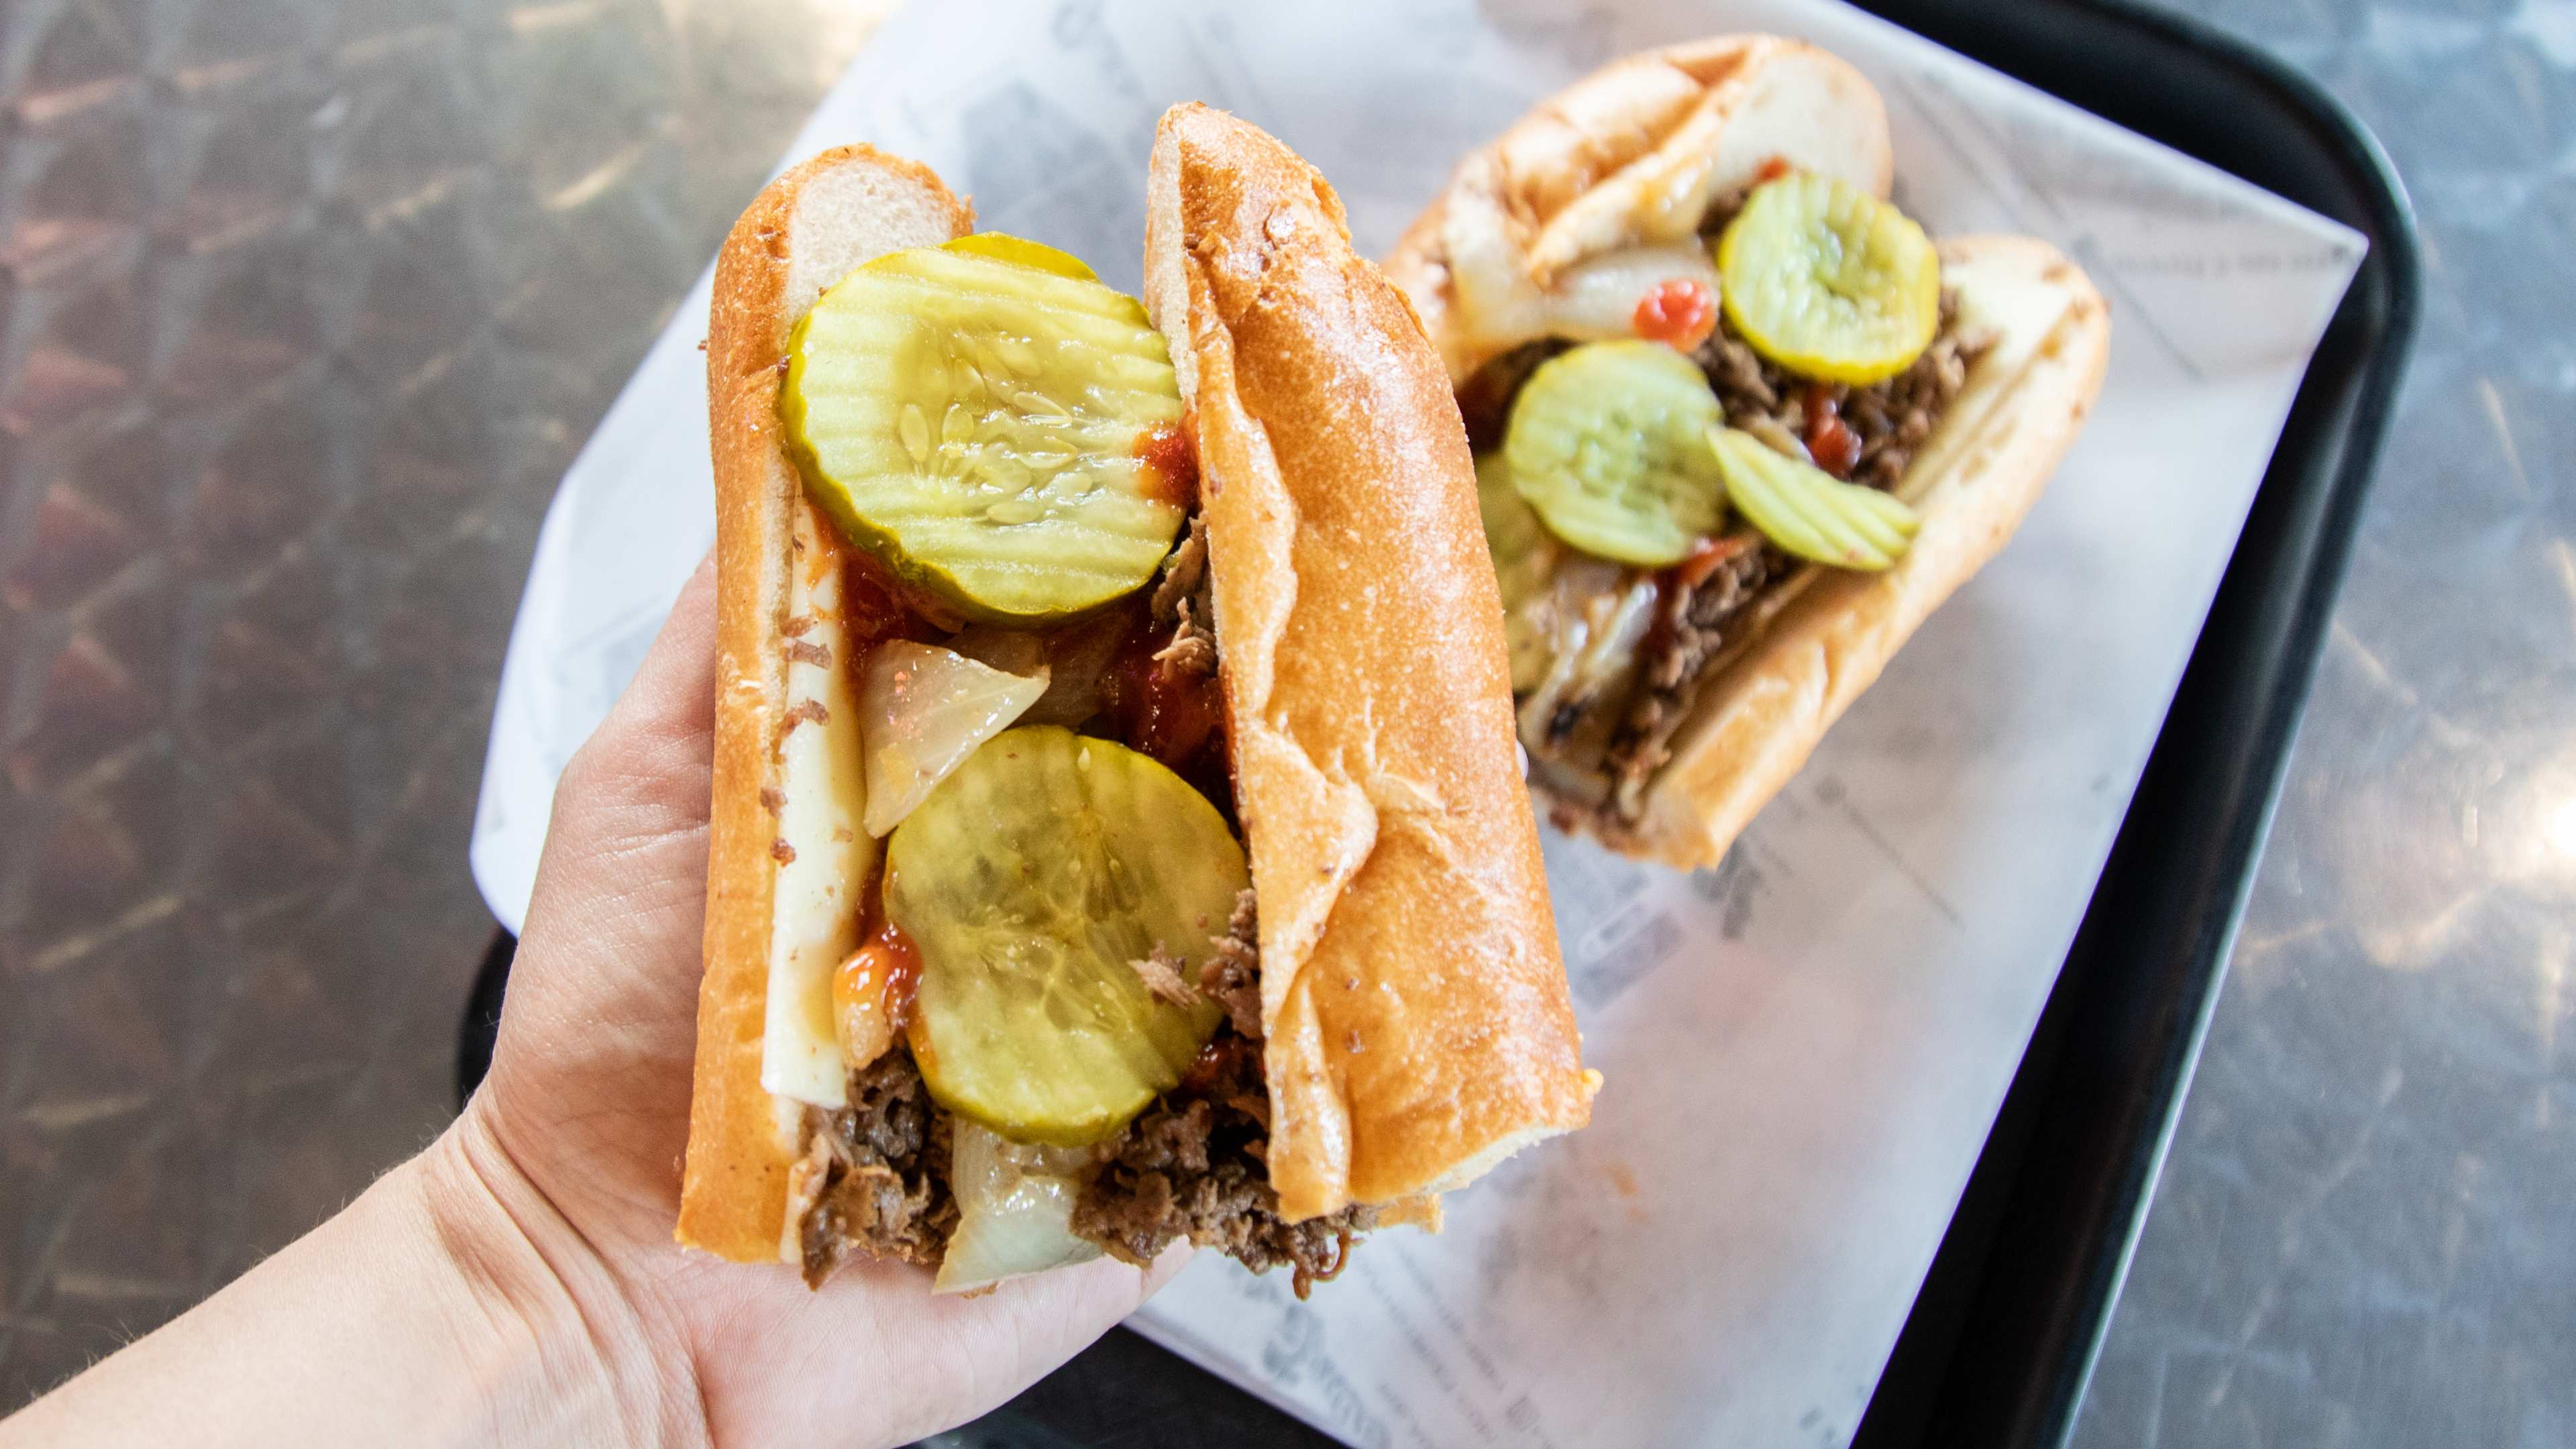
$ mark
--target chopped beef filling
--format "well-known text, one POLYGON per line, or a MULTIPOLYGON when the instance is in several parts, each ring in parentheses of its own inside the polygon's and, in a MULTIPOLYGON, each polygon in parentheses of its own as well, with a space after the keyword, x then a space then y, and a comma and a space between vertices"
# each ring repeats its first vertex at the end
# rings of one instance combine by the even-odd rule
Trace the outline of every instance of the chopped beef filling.
POLYGON ((1511 406, 1522 386, 1540 365, 1574 345, 1562 339, 1549 338, 1525 343, 1484 362, 1459 388, 1457 395, 1464 425, 1473 453, 1481 455, 1503 446, 1511 406))
POLYGON ((1200 676, 1213 675, 1217 665, 1203 513, 1192 513, 1181 541, 1166 559, 1150 602, 1150 616, 1156 628, 1172 630, 1171 640, 1152 656, 1164 672, 1200 676))
POLYGON ((1158 999, 1178 1007, 1189 1007, 1198 1000, 1200 993, 1180 976, 1180 963, 1158 941, 1147 957, 1133 960, 1129 963, 1149 992, 1158 999))
MULTIPOLYGON (((1132 964, 1150 991, 1170 1001, 1206 996, 1225 1008, 1226 1019, 1185 1078, 1097 1151, 1100 1166, 1077 1202, 1072 1228, 1123 1261, 1143 1265, 1179 1239, 1227 1252, 1255 1271, 1289 1266, 1298 1295, 1339 1272, 1353 1236, 1373 1226, 1376 1209, 1358 1205, 1303 1223, 1284 1222, 1267 1176, 1269 1103, 1262 1065, 1256 905, 1250 889, 1243 890, 1194 983, 1185 980, 1162 949, 1132 964)), ((947 1180, 951 1122, 933 1103, 909 1052, 899 1044, 873 1064, 852 1074, 850 1109, 808 1113, 806 1157, 791 1180, 803 1206, 798 1219, 806 1280, 817 1285, 853 1253, 936 1266, 960 1215, 947 1180)), ((1203 518, 1194 513, 1149 598, 1153 635, 1172 634, 1152 658, 1157 672, 1189 678, 1213 674, 1217 664, 1203 518)))
POLYGON ((1669 740, 1686 718, 1700 675, 1745 632, 1738 627, 1760 598, 1768 581, 1786 578, 1797 562, 1770 545, 1755 531, 1742 530, 1716 541, 1716 559, 1695 577, 1677 568, 1659 590, 1657 619, 1640 652, 1640 668, 1625 718, 1605 749, 1605 765, 1612 775, 1614 789, 1606 808, 1614 819, 1632 823, 1641 814, 1644 786, 1671 755, 1669 740))
POLYGON ((1103 1167, 1080 1196, 1073 1218, 1073 1230, 1122 1260, 1143 1266, 1178 1239, 1225 1251, 1255 1271, 1289 1265, 1301 1299, 1314 1281, 1328 1281, 1340 1271, 1352 1236, 1373 1226, 1376 1209, 1358 1205, 1297 1224, 1281 1220, 1266 1168, 1269 1104, 1262 1066, 1256 907, 1252 890, 1243 890, 1215 953, 1202 969, 1200 989, 1226 1006, 1229 1016, 1184 1080, 1102 1150, 1103 1167))
MULTIPOLYGON (((1555 790, 1558 823, 1616 836, 1640 820, 1651 777, 1671 758, 1673 737, 1688 720, 1702 679, 1774 610, 1761 607, 1809 566, 1771 546, 1750 528, 1738 528, 1686 563, 1658 574, 1656 614, 1626 688, 1601 688, 1568 705, 1576 717, 1550 721, 1547 740, 1525 742, 1533 751, 1587 736, 1600 741, 1598 764, 1572 759, 1573 773, 1555 779, 1593 782, 1575 798, 1555 790), (1584 714, 1602 710, 1602 725, 1586 730, 1584 714)), ((1993 344, 1991 336, 1962 334, 1955 292, 1943 290, 1935 339, 1902 373, 1861 388, 1799 377, 1755 352, 1720 315, 1715 332, 1692 353, 1718 398, 1728 424, 1849 481, 1892 491, 1965 383, 1970 366, 1993 344)), ((1515 396, 1537 366, 1572 345, 1561 338, 1529 342, 1487 361, 1458 391, 1471 443, 1479 453, 1502 445, 1515 396)), ((1698 230, 1713 241, 1741 209, 1748 187, 1715 199, 1698 230)))
POLYGON ((1289 1266, 1298 1296, 1339 1274, 1353 1237, 1375 1225, 1377 1209, 1356 1204, 1329 1215, 1294 1223, 1281 1219, 1267 1172, 1268 1100, 1259 1044, 1234 1032, 1224 1025, 1187 1080, 1158 1101, 1106 1150, 1104 1165, 1076 1202, 1073 1230, 1122 1260, 1142 1267, 1179 1239, 1224 1251, 1254 1271, 1289 1266))
POLYGON ((1811 412, 1830 409, 1858 440, 1857 460, 1837 475, 1881 489, 1893 489, 1944 409, 1964 385, 1968 368, 1992 343, 1991 337, 1963 337, 1957 325, 1957 294, 1944 288, 1935 339, 1902 373, 1865 387, 1810 382, 1758 355, 1721 316, 1718 328, 1693 355, 1720 399, 1729 425, 1755 434, 1784 451, 1811 457, 1818 420, 1811 412))
POLYGON ((1202 970, 1199 988, 1223 1007, 1236 1034, 1255 1042, 1263 1037, 1258 976, 1257 918, 1254 892, 1248 888, 1239 894, 1224 936, 1215 938, 1214 954, 1202 970))
POLYGON ((824 1177, 800 1223, 804 1278, 816 1287, 855 1250, 881 1258, 936 1266, 959 1216, 948 1183, 950 1123, 935 1107, 910 1053, 898 1046, 850 1075, 850 1108, 807 1114, 808 1163, 822 1168, 824 1177))

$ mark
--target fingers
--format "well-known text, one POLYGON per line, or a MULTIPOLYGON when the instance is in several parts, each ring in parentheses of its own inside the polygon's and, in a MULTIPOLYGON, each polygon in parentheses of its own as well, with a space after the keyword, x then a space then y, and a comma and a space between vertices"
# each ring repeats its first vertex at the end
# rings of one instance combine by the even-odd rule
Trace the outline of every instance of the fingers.
POLYGON ((716 629, 714 558, 710 553, 684 585, 666 621, 630 683, 568 767, 559 790, 549 844, 563 834, 594 848, 606 843, 596 836, 603 829, 639 829, 649 832, 704 823, 709 805, 704 776, 710 756, 714 712, 716 629))
POLYGON ((1177 1241, 1165 1251, 1145 1273, 1140 1295, 1135 1306, 1139 1307, 1167 1284, 1192 1260, 1194 1253, 1188 1241, 1177 1241))
POLYGON ((523 940, 514 965, 491 1082, 498 1096, 531 1100, 495 1103, 505 1135, 525 1125, 535 1133, 564 1113, 589 1112, 606 1102, 664 1125, 684 1121, 702 926, 712 743, 716 619, 711 559, 688 581, 629 687, 567 768, 558 789, 523 940))
POLYGON ((715 659, 714 583, 712 557, 689 579, 633 681, 567 767, 559 784, 530 910, 531 938, 564 915, 575 930, 607 929, 629 913, 639 888, 665 897, 676 884, 702 889, 703 833, 709 806, 715 659), (694 839, 698 859, 690 863, 674 845, 694 839))
POLYGON ((890 1263, 854 1263, 810 1295, 788 1275, 755 1275, 727 1265, 679 1286, 681 1292, 734 1301, 726 1310, 707 1315, 698 1349, 702 1390, 720 1443, 912 1442, 997 1407, 1090 1344, 1142 1304, 1191 1258, 1187 1245, 1176 1245, 1146 1271, 1107 1258, 1007 1282, 979 1296, 933 1295, 926 1270, 890 1263))

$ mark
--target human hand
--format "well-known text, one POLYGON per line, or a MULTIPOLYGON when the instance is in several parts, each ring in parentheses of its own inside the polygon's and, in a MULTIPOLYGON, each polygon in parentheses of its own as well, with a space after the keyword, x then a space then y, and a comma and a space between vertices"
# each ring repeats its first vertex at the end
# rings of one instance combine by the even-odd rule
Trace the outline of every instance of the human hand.
POLYGON ((858 1445, 904 1443, 997 1405, 1135 1309, 1186 1256, 1176 1250, 1150 1275, 1107 1259, 1006 1284, 979 1298, 932 1297, 924 1269, 859 1262, 811 1292, 791 1266, 723 1264, 673 1243, 693 1062, 707 845, 715 663, 714 570, 701 566, 627 691, 563 776, 488 1079, 425 1162, 433 1204, 475 1256, 532 1249, 546 1270, 506 1295, 572 1311, 595 1353, 608 1400, 639 1417, 649 1403, 659 1434, 726 1444, 858 1445))
POLYGON ((850 1266, 813 1293, 788 1264, 735 1265, 683 1252, 673 1240, 690 1100, 709 806, 715 629, 712 569, 699 569, 629 689, 563 777, 489 1077, 457 1122, 420 1156, 393 1169, 348 1207, 194 1308, 0 1423, 0 1449, 142 1449, 176 1442, 246 1449, 282 1444, 783 1444, 812 1449, 904 1443, 997 1405, 1133 1310, 1181 1263, 1178 1248, 1148 1274, 1106 1259, 1005 1284, 981 1298, 932 1297, 928 1272, 894 1264, 850 1266))

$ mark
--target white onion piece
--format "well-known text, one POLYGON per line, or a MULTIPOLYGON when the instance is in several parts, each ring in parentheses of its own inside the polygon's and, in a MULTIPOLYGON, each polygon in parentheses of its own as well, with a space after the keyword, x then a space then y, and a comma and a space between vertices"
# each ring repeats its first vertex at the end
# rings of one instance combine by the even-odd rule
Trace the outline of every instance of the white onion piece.
POLYGON ((1635 247, 1609 253, 1566 268, 1546 290, 1535 285, 1506 254, 1481 254, 1471 263, 1453 257, 1452 267, 1466 327, 1497 352, 1540 337, 1559 337, 1581 342, 1634 337, 1635 309, 1648 292, 1668 280, 1699 282, 1713 301, 1720 295, 1719 279, 1708 247, 1696 244, 1635 247))
POLYGON ((967 1120, 954 1118, 950 1178, 960 1215, 934 1282, 935 1293, 968 1293, 1009 1279, 1097 1258, 1102 1250, 1070 1232, 1070 1218, 1092 1158, 1088 1150, 1017 1144, 967 1120))
POLYGON ((884 837, 985 740, 1006 728, 1048 689, 1048 673, 1042 665, 1033 677, 1004 672, 940 647, 899 640, 880 645, 870 653, 856 704, 863 738, 866 792, 863 825, 869 836, 884 837))
POLYGON ((1622 688, 1637 666, 1639 649, 1653 622, 1658 595, 1652 574, 1571 553, 1560 563, 1548 594, 1541 596, 1545 612, 1532 615, 1550 636, 1550 662, 1545 676, 1520 705, 1519 738, 1534 756, 1562 759, 1568 742, 1551 738, 1557 714, 1569 707, 1581 710, 1622 688))

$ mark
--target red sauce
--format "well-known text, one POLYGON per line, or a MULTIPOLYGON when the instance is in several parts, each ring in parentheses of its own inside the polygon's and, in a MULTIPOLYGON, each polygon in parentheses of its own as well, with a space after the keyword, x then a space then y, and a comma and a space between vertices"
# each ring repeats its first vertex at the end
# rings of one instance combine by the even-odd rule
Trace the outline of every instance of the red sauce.
MULTIPOLYGON (((812 511, 816 536, 842 568, 842 601, 839 612, 852 644, 850 666, 855 672, 868 644, 891 636, 927 641, 936 637, 938 628, 958 628, 958 621, 948 616, 945 605, 917 588, 906 587, 873 553, 849 543, 836 522, 818 509, 812 511)), ((790 638, 801 635, 811 624, 788 620, 790 638)))
POLYGON ((912 1015, 921 968, 920 954, 914 941, 886 916, 883 905, 883 872, 873 876, 864 890, 863 943, 838 969, 834 990, 837 1009, 846 1010, 863 1003, 873 993, 890 1032, 897 1037, 903 1035, 912 1015))
POLYGON ((1229 1031, 1211 1038, 1182 1075, 1179 1085, 1180 1089, 1191 1094, 1203 1094, 1233 1073, 1237 1059, 1255 1049, 1254 1043, 1229 1031))
POLYGON ((1721 565, 1756 545, 1744 534, 1721 538, 1703 538, 1695 543, 1690 553, 1670 570, 1670 582, 1682 588, 1693 589, 1700 587, 1721 565))
POLYGON ((1831 389, 1822 383, 1811 383, 1806 390, 1802 406, 1806 421, 1804 441, 1817 466, 1839 479, 1847 479, 1859 460, 1863 445, 1859 435, 1839 417, 1839 405, 1831 389))
POLYGON ((1182 773, 1204 753, 1222 723, 1222 701, 1213 675, 1164 668, 1153 656, 1171 641, 1167 632, 1140 628, 1121 645, 1107 679, 1110 710, 1118 722, 1120 736, 1130 745, 1182 773))
POLYGON ((1660 657, 1668 647, 1678 623, 1678 611, 1686 606, 1688 593, 1704 584, 1721 565, 1760 545, 1753 535, 1740 533, 1729 536, 1699 538, 1681 561, 1654 574, 1656 600, 1648 631, 1641 645, 1642 657, 1660 657))
POLYGON ((918 947, 908 935, 889 920, 882 927, 870 945, 884 964, 884 1006, 891 1030, 899 1034, 905 1031, 914 1013, 918 984, 922 967, 918 947))
POLYGON ((1198 488, 1198 472, 1194 450, 1185 422, 1161 424, 1141 435, 1133 454, 1151 470, 1152 477, 1141 480, 1149 496, 1185 509, 1195 505, 1198 488))
POLYGON ((1717 313, 1716 303, 1703 283, 1687 278, 1677 278, 1658 283, 1639 301, 1632 317, 1632 328, 1641 339, 1663 342, 1681 351, 1690 352, 1707 339, 1715 328, 1717 313))
POLYGON ((1786 158, 1775 154, 1762 163, 1754 175, 1757 184, 1771 181, 1789 173, 1794 168, 1786 158))

